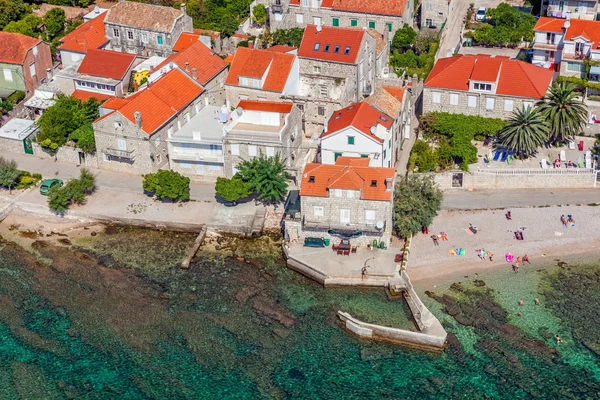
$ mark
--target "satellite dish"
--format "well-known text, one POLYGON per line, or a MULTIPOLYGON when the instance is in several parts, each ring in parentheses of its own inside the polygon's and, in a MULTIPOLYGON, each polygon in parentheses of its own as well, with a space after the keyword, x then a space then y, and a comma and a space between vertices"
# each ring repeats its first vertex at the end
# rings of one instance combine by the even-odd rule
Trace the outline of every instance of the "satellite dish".
POLYGON ((380 230, 383 229, 384 225, 384 222, 382 221, 377 221, 376 226, 376 228, 380 230))
POLYGON ((239 108, 235 108, 237 109, 235 110, 238 115, 239 116, 241 116, 243 113, 243 109, 241 107, 237 107, 239 108))
POLYGON ((322 27, 319 23, 316 28, 317 32, 321 32, 322 31, 322 27))
POLYGON ((569 20, 566 20, 564 24, 564 28, 567 29, 571 26, 569 25, 571 25, 569 20))
POLYGON ((376 134, 377 130, 376 126, 372 126, 370 129, 370 132, 374 135, 376 134))

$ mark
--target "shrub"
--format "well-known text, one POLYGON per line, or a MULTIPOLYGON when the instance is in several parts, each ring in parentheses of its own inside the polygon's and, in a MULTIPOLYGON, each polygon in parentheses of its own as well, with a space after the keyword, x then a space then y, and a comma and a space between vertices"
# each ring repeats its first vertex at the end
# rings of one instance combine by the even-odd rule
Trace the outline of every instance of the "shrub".
POLYGON ((279 201, 283 199, 287 193, 287 175, 285 166, 280 160, 277 154, 275 157, 266 157, 262 156, 249 160, 244 161, 238 165, 238 174, 243 181, 247 182, 250 190, 259 195, 258 199, 269 201, 279 201))
POLYGON ((160 200, 166 200, 185 201, 190 199, 190 179, 175 171, 167 170, 161 170, 155 173, 144 175, 143 188, 145 191, 154 195, 160 200))
POLYGON ((17 184, 21 173, 17 168, 17 163, 13 160, 8 160, 0 156, 0 186, 7 187, 10 191, 17 184))
POLYGON ((248 196, 252 193, 247 182, 244 181, 237 175, 230 179, 224 178, 217 178, 216 187, 216 194, 221 197, 228 201, 236 201, 240 199, 248 196))
POLYGON ((69 135, 68 139, 74 142, 76 147, 81 149, 85 152, 90 154, 95 153, 96 149, 95 139, 93 127, 91 123, 87 123, 74 131, 69 135))
POLYGON ((95 188, 95 177, 90 171, 84 168, 80 172, 80 177, 77 179, 71 179, 65 186, 58 188, 54 188, 49 192, 48 203, 50 209, 58 213, 61 213, 67 210, 69 206, 73 203, 81 205, 85 203, 87 195, 91 194, 95 188))
POLYGON ((422 175, 410 175, 397 182, 394 191, 394 222, 395 228, 399 236, 406 238, 418 232, 424 227, 429 226, 439 210, 440 210, 443 196, 442 193, 435 183, 433 177, 422 175))
POLYGON ((64 187, 60 188, 56 187, 50 190, 48 197, 48 205, 51 210, 57 213, 62 213, 67 210, 71 202, 70 192, 64 187))

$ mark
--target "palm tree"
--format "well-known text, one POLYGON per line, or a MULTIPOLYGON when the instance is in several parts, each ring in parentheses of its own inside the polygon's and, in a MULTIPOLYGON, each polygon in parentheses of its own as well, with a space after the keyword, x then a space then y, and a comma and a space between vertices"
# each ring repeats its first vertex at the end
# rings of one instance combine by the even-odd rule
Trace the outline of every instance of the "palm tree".
POLYGON ((580 100, 576 99, 575 85, 564 83, 558 83, 553 85, 543 99, 536 104, 548 122, 550 130, 549 135, 550 141, 559 144, 565 143, 570 138, 581 132, 587 122, 588 112, 584 103, 580 100))
POLYGON ((519 155, 520 158, 525 158, 535 153, 538 148, 546 143, 548 139, 547 134, 549 125, 546 121, 545 116, 540 112, 538 108, 528 107, 515 110, 505 126, 498 131, 497 136, 499 140, 497 147, 507 148, 512 150, 519 155))

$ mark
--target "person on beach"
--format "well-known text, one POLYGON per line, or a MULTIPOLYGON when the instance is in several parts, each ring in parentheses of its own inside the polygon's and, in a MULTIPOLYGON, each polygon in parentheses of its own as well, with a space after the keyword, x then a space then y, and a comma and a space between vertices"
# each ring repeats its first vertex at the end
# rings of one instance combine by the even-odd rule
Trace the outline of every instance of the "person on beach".
POLYGON ((520 265, 519 262, 516 262, 515 265, 515 272, 516 274, 519 270, 520 265))
POLYGON ((563 227, 567 228, 567 221, 564 215, 561 215, 560 220, 563 225, 563 227))
POLYGON ((555 335, 555 337, 557 344, 561 344, 562 342, 562 340, 559 335, 555 335))
POLYGON ((571 215, 568 215, 567 221, 573 228, 575 224, 574 221, 574 220, 571 215))
POLYGON ((488 253, 490 262, 494 262, 493 261, 494 254, 491 252, 488 253))
POLYGON ((531 263, 527 255, 524 255, 522 259, 523 265, 526 261, 528 264, 532 264, 531 263))
POLYGON ((439 246, 438 236, 436 235, 432 235, 431 237, 435 246, 439 246))
POLYGON ((364 266, 363 267, 361 270, 361 279, 364 279, 368 272, 367 273, 367 268, 368 267, 364 266))
POLYGON ((519 301, 519 306, 521 306, 521 308, 524 304, 524 302, 521 298, 519 301))
POLYGON ((535 303, 536 305, 540 305, 540 302, 538 298, 535 298, 535 303))
POLYGON ((516 264, 519 265, 521 262, 521 258, 519 255, 517 258, 516 264))

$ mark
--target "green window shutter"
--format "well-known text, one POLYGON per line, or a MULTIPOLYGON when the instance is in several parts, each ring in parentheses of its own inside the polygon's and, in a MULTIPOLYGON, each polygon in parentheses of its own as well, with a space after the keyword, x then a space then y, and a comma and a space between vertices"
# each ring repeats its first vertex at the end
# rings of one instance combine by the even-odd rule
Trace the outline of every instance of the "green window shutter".
POLYGON ((161 36, 157 36, 157 43, 158 45, 162 45, 163 43, 163 37, 161 36))
POLYGON ((392 32, 392 23, 387 23, 388 32, 392 32))
POLYGON ((335 27, 339 27, 339 18, 332 18, 332 25, 335 27))
POLYGON ((348 145, 352 145, 356 144, 354 142, 355 138, 352 136, 348 136, 348 145))
POLYGON ((361 154, 361 158, 367 158, 370 157, 366 154, 361 154))
POLYGON ((350 25, 351 27, 355 27, 358 26, 358 20, 354 19, 351 19, 350 21, 350 25))
POLYGON ((371 28, 375 29, 376 27, 376 22, 374 21, 369 21, 368 23, 368 27, 371 28))
POLYGON ((334 153, 334 161, 336 161, 338 157, 342 156, 342 153, 334 153))

